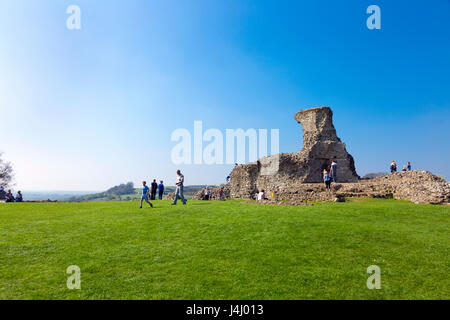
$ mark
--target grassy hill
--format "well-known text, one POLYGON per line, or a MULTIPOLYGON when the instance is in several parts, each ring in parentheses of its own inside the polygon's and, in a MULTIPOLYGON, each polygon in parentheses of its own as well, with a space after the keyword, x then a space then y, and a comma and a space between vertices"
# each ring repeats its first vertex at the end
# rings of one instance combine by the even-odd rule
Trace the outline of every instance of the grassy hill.
MULTIPOLYGON (((134 188, 134 184, 130 182, 128 183, 113 187, 104 192, 71 197, 61 200, 68 202, 88 202, 115 201, 136 201, 140 200, 142 192, 140 188, 134 188)), ((196 192, 206 186, 184 186, 184 194, 187 199, 191 199, 196 192)), ((175 186, 165 186, 165 195, 171 192, 175 192, 175 186)))
POLYGON ((238 201, 216 202, 190 201, 187 206, 171 206, 169 201, 158 202, 155 209, 139 209, 134 202, 59 203, 37 204, 0 204, 0 299, 448 299, 450 252, 449 222, 450 206, 415 205, 404 201, 359 199, 345 203, 320 203, 310 207, 267 206, 242 203, 238 201), (381 268, 381 290, 369 290, 366 286, 367 268, 374 264, 381 268), (74 264, 81 268, 81 290, 68 290, 66 268, 74 264))

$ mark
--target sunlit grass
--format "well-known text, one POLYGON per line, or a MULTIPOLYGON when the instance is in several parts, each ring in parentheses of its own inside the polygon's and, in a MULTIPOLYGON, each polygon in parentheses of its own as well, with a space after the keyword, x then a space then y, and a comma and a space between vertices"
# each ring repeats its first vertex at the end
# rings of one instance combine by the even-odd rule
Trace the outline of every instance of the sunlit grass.
POLYGON ((0 299, 416 299, 449 299, 450 244, 449 229, 450 206, 417 205, 395 200, 360 200, 345 203, 319 203, 310 207, 268 206, 241 203, 237 201, 217 202, 190 201, 187 206, 171 206, 169 201, 156 202, 156 209, 138 209, 137 202, 18 204, 0 204, 0 299), (381 267, 382 290, 369 290, 366 285, 367 269, 371 264, 381 267), (68 290, 66 268, 74 264, 81 268, 81 290, 68 290))

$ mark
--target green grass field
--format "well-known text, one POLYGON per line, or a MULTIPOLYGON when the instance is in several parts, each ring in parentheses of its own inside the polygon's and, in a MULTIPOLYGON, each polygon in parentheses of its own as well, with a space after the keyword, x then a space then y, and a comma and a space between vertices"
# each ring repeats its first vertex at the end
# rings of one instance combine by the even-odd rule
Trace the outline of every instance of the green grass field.
POLYGON ((172 207, 168 201, 156 202, 156 209, 138 209, 137 202, 18 204, 0 204, 0 299, 299 299, 449 299, 450 245, 449 229, 450 206, 417 205, 402 201, 366 199, 344 203, 320 203, 310 207, 265 206, 241 203, 237 201, 217 202, 190 201, 187 206, 172 207), (66 270, 71 264, 81 267, 81 290, 69 290, 66 285, 67 277, 66 270), (381 267, 381 290, 369 290, 366 285, 367 269, 371 264, 381 267))

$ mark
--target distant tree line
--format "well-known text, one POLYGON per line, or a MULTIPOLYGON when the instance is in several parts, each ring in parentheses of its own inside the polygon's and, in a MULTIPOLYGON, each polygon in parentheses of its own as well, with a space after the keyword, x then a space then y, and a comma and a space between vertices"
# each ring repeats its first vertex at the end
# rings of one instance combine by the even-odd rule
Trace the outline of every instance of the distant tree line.
POLYGON ((5 188, 10 187, 12 183, 14 176, 14 174, 12 166, 10 162, 5 161, 2 157, 2 153, 0 153, 0 186, 2 186, 5 188))
POLYGON ((104 192, 93 194, 86 195, 82 196, 75 196, 66 200, 71 201, 79 201, 83 202, 90 201, 101 201, 124 200, 129 200, 134 199, 129 195, 133 195, 137 194, 132 182, 128 182, 128 183, 115 186, 111 188, 104 192), (121 197, 123 196, 129 196, 127 197, 121 197))

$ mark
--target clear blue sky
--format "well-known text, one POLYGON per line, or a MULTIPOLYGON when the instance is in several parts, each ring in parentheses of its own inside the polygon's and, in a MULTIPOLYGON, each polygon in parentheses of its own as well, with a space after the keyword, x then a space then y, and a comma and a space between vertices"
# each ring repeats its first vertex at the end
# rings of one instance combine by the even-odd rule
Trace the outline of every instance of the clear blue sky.
MULTIPOLYGON (((401 165, 409 160, 417 170, 423 168, 450 179, 450 0, 420 1, 264 1, 232 0, 160 1, 16 0, 0 2, 0 126, 3 137, 0 150, 15 166, 17 188, 32 190, 101 190, 122 182, 161 178, 172 184, 177 166, 170 162, 170 153, 175 144, 170 140, 171 134, 177 128, 192 129, 194 120, 202 120, 205 128, 253 128, 280 129, 280 150, 285 153, 301 150, 301 127, 292 119, 295 111, 312 106, 330 106, 334 110, 337 132, 355 159, 358 173, 386 171, 393 158, 401 165), (80 5, 82 12, 82 30, 71 31, 66 28, 66 8, 72 4, 80 5), (380 5, 382 15, 382 30, 368 30, 366 8, 372 4, 380 5)), ((187 184, 222 184, 231 166, 183 165, 187 184)))

